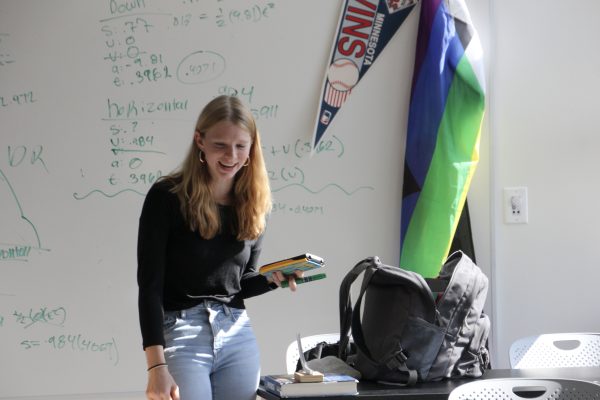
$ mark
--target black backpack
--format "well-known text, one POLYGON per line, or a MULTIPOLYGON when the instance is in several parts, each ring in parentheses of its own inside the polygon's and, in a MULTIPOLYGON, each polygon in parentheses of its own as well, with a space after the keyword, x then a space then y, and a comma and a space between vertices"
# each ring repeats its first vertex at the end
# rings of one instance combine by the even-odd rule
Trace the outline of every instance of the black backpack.
POLYGON ((458 251, 449 256, 441 270, 438 278, 426 280, 419 274, 396 267, 383 265, 376 256, 361 260, 345 277, 340 288, 340 340, 338 357, 345 360, 362 374, 362 379, 399 384, 413 384, 419 381, 432 381, 456 377, 479 377, 490 364, 486 344, 490 329, 490 320, 483 312, 488 286, 488 279, 476 265, 462 252, 458 251), (364 271, 364 276, 356 303, 352 305, 350 291, 353 282, 364 271), (345 352, 349 340, 350 330, 358 353, 350 359, 345 352))

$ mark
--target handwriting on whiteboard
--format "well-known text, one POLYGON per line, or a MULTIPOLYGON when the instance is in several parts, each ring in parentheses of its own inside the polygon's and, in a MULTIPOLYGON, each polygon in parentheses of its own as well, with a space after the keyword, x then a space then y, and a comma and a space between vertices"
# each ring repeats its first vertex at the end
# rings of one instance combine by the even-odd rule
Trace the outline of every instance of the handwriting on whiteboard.
POLYGON ((26 331, 26 336, 15 340, 14 344, 23 350, 30 351, 38 350, 85 353, 103 355, 111 365, 116 366, 119 362, 119 353, 116 339, 112 337, 105 340, 98 339, 80 332, 62 333, 67 321, 67 309, 61 306, 55 307, 42 306, 38 308, 31 308, 24 310, 15 310, 8 316, 0 315, 0 329, 7 329, 11 325, 26 331), (43 326, 62 330, 58 333, 36 333, 36 327, 43 327, 43 326))

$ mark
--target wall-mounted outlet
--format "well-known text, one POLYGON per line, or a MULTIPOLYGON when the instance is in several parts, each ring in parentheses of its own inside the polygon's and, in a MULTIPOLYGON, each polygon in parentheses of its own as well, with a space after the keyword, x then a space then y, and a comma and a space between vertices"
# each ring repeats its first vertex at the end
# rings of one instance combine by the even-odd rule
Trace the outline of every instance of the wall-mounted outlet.
POLYGON ((504 201, 505 223, 511 224, 520 223, 528 223, 528 212, 527 187, 506 187, 504 190, 504 201))

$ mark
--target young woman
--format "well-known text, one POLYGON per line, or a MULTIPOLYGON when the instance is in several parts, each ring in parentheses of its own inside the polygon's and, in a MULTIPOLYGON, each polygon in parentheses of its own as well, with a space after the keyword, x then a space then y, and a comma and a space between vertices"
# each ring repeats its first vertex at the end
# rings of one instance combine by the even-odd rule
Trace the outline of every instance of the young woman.
POLYGON ((271 206, 270 190, 258 132, 252 115, 236 97, 220 96, 208 103, 200 114, 190 149, 181 167, 152 186, 146 197, 139 222, 138 253, 139 317, 148 370, 147 398, 151 400, 235 400, 255 399, 260 373, 260 365, 257 343, 244 306, 244 299, 265 293, 279 286, 283 279, 289 279, 291 291, 296 289, 294 276, 286 278, 280 273, 273 275, 272 281, 257 273, 259 256, 268 213, 271 206))

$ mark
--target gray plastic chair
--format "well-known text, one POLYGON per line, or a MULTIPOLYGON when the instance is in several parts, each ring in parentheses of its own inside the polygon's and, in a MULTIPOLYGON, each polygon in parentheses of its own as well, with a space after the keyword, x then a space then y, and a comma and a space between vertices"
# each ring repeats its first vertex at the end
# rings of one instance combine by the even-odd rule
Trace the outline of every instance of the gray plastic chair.
POLYGON ((595 400, 600 399, 600 385, 592 382, 566 379, 535 379, 513 378, 499 378, 497 379, 483 379, 467 383, 459 386, 452 391, 449 396, 448 400, 521 400, 525 399, 548 400, 595 400))
MULTIPOLYGON (((328 333, 326 334, 321 334, 303 337, 301 339, 302 348, 303 352, 315 347, 318 343, 324 342, 329 344, 333 344, 338 342, 340 338, 340 333, 328 333)), ((288 374, 293 374, 296 370, 297 363, 300 357, 296 340, 288 345, 286 352, 286 369, 288 374)))
POLYGON ((510 347, 509 354, 511 368, 517 369, 528 368, 582 367, 600 367, 600 334, 596 333, 555 333, 527 337, 516 340, 510 347))

